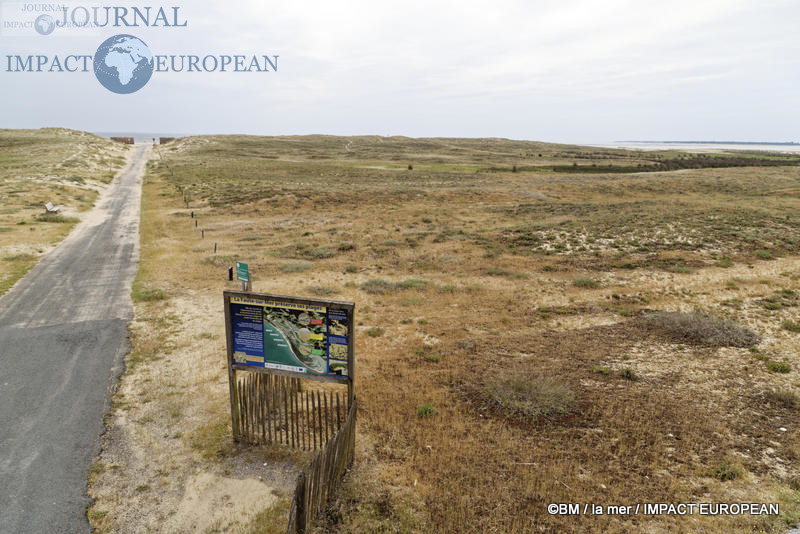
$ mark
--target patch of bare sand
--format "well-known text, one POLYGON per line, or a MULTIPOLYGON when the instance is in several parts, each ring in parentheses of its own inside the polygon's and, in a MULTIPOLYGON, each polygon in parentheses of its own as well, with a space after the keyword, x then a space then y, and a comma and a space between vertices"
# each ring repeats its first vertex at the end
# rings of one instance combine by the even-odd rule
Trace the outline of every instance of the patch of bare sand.
POLYGON ((193 290, 172 298, 147 311, 141 304, 136 309, 137 317, 131 327, 140 350, 153 350, 152 355, 132 354, 126 361, 130 367, 121 380, 103 438, 96 476, 91 477, 89 491, 96 502, 88 514, 100 532, 233 532, 280 496, 289 496, 299 469, 289 461, 266 461, 263 453, 256 449, 234 447, 231 436, 221 296, 193 290))
POLYGON ((163 525, 164 532, 180 533, 220 531, 242 524, 242 519, 273 504, 278 498, 268 485, 257 479, 237 479, 221 477, 207 472, 200 472, 187 480, 183 497, 174 513, 163 525))

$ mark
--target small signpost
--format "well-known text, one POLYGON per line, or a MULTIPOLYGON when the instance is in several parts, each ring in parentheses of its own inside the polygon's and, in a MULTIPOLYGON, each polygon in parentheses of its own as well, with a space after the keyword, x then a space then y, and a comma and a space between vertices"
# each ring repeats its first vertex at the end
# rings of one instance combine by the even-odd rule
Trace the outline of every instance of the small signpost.
POLYGON ((249 268, 248 264, 241 262, 236 261, 236 272, 237 280, 242 281, 242 290, 245 291, 247 282, 249 282, 249 268))

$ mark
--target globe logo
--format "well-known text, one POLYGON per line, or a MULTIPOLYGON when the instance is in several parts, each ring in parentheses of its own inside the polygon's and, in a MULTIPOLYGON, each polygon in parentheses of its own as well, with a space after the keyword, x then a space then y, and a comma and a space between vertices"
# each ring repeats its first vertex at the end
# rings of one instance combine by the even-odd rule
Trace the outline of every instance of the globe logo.
POLYGON ((109 38, 99 46, 94 56, 93 66, 95 74, 99 82, 108 90, 118 94, 129 94, 137 91, 146 85, 154 71, 153 55, 145 43, 132 35, 120 34, 109 38))
POLYGON ((43 35, 47 35, 51 34, 54 30, 56 25, 53 17, 47 14, 43 14, 38 16, 35 20, 34 25, 35 29, 39 34, 43 35))

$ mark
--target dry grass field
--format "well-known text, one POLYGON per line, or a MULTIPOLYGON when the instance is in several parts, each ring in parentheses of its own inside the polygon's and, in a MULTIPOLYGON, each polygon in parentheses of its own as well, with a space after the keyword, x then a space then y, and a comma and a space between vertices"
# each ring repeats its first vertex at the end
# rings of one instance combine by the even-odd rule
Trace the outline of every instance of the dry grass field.
POLYGON ((35 264, 39 256, 66 236, 79 219, 78 214, 92 207, 100 191, 124 165, 127 147, 87 133, 66 129, 46 128, 38 130, 0 130, 0 296, 4 293, 35 264), (62 207, 57 215, 46 215, 44 205, 48 202, 62 207))
POLYGON ((800 338, 800 171, 797 158, 760 153, 715 155, 611 150, 492 139, 444 139, 228 136, 187 138, 158 148, 144 185, 141 266, 134 288, 133 350, 107 422, 102 454, 92 471, 90 520, 103 532, 282 532, 294 475, 308 457, 276 447, 265 450, 238 448, 231 443, 222 304, 228 266, 237 259, 249 263, 256 291, 339 298, 356 301, 359 416, 356 462, 319 532, 784 532, 800 518, 800 383, 797 349, 800 338), (659 503, 779 502, 780 516, 549 515, 548 503, 624 505, 659 503))

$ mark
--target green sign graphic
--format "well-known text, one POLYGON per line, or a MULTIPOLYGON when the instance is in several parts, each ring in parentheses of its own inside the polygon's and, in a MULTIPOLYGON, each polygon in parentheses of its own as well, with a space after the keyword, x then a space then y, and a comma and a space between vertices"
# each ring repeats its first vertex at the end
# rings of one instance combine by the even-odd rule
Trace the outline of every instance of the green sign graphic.
POLYGON ((248 264, 236 261, 236 267, 237 279, 241 281, 245 282, 249 281, 249 275, 248 264))

